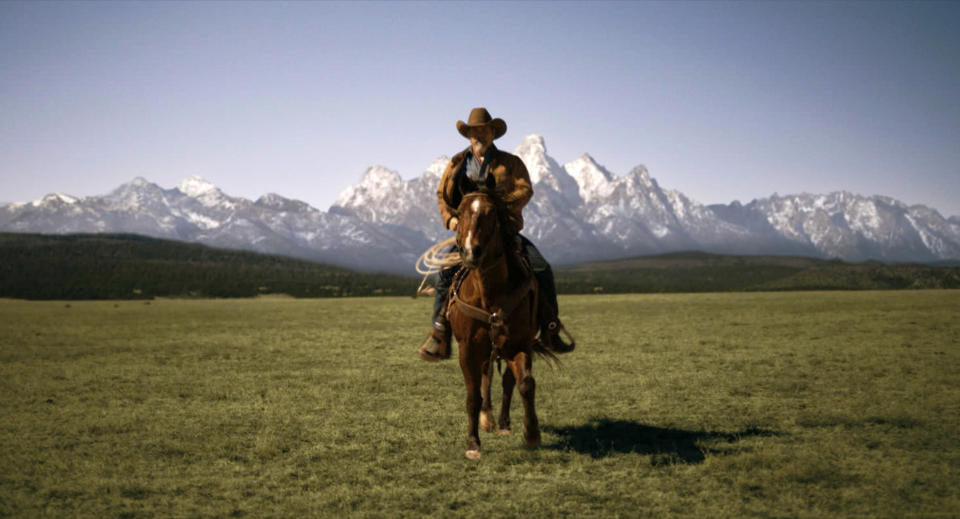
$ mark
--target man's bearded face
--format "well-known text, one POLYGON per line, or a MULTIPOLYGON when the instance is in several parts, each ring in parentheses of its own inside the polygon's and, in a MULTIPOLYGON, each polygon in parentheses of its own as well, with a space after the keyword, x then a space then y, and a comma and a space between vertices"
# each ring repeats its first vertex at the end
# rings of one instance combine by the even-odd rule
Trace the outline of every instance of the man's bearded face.
POLYGON ((493 140, 493 130, 487 126, 483 126, 473 130, 470 135, 470 142, 472 150, 475 156, 479 158, 484 156, 485 153, 490 146, 493 140))

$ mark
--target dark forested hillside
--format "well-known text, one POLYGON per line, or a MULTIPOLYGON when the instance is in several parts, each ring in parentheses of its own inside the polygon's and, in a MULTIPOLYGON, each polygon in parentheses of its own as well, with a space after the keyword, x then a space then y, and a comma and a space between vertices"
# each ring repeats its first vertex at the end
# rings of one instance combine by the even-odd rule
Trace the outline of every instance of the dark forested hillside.
MULTIPOLYGON (((35 299, 131 299, 161 297, 247 297, 270 294, 286 294, 297 297, 331 297, 381 295, 413 295, 419 280, 413 277, 362 273, 297 259, 124 234, 93 234, 49 235, 0 233, 0 297, 35 299)), ((634 293, 808 290, 844 290, 930 288, 960 288, 960 267, 870 262, 857 264, 811 258, 778 256, 726 256, 701 253, 676 253, 658 256, 582 264, 556 269, 557 286, 559 293, 634 293)))
POLYGON ((960 288, 960 268, 917 264, 886 264, 878 262, 855 263, 794 256, 730 256, 690 252, 603 262, 588 263, 557 269, 557 289, 562 293, 716 292, 733 291, 830 290, 876 290, 942 288, 960 288))
POLYGON ((162 296, 187 297, 246 297, 267 294, 286 294, 298 297, 311 297, 413 294, 417 286, 417 279, 391 275, 367 274, 291 258, 242 251, 217 249, 202 245, 123 234, 88 234, 54 235, 0 233, 0 297, 35 299, 132 299, 162 296))

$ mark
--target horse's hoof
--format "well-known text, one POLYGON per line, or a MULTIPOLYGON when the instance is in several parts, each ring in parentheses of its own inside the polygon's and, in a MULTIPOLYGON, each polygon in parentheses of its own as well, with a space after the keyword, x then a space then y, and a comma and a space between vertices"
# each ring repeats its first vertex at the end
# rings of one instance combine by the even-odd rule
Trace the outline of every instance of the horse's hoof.
POLYGON ((480 428, 487 432, 492 432, 494 428, 493 418, 491 413, 488 411, 482 411, 480 415, 480 428))
POLYGON ((501 435, 509 435, 511 432, 511 430, 509 429, 499 429, 498 433, 501 435))
POLYGON ((476 460, 481 458, 481 452, 478 450, 470 449, 472 450, 467 450, 465 453, 466 458, 473 460, 476 460))
POLYGON ((529 437, 525 437, 525 443, 528 448, 539 448, 541 441, 540 435, 536 434, 535 436, 529 437))

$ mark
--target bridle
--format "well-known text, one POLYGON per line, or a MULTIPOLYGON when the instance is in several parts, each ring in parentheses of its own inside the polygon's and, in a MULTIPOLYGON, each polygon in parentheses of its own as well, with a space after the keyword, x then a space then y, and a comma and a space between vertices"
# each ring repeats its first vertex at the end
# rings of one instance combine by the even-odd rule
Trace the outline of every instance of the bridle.
MULTIPOLYGON (((501 246, 498 254, 491 257, 485 255, 481 258, 477 258, 477 263, 475 267, 469 267, 463 265, 464 268, 469 269, 475 268, 484 273, 498 266, 498 260, 506 255, 506 247, 501 246), (482 264, 486 262, 486 267, 482 264)), ((481 191, 476 191, 465 195, 461 201, 461 205, 466 204, 469 200, 482 198, 493 204, 495 212, 499 210, 492 202, 491 195, 481 191)), ((494 214, 494 238, 502 238, 501 233, 500 214, 494 214)), ((459 228, 456 234, 456 245, 461 254, 462 259, 465 254, 464 244, 462 243, 463 233, 459 228)))
MULTIPOLYGON (((500 266, 500 259, 508 253, 505 245, 501 244, 499 254, 491 257, 484 255, 478 261, 476 266, 470 267, 464 266, 457 274, 452 287, 450 301, 451 306, 455 305, 466 315, 475 320, 488 324, 491 329, 489 335, 492 347, 491 354, 491 363, 496 359, 499 371, 500 347, 497 340, 504 332, 504 323, 509 316, 519 305, 527 293, 532 292, 534 276, 530 275, 506 297, 501 299, 500 311, 491 312, 468 303, 459 297, 459 290, 469 271, 476 270, 481 274, 500 266), (482 262, 488 263, 485 267, 482 262)), ((466 203, 470 199, 482 197, 489 199, 491 195, 481 192, 476 192, 465 195, 460 204, 466 203)), ((495 228, 494 239, 502 239, 501 232, 500 214, 495 214, 494 224, 495 228)), ((460 250, 463 258, 464 252, 462 240, 462 230, 458 229, 457 236, 457 246, 460 250)), ((536 305, 536 292, 533 290, 534 308, 536 305)), ((495 211, 500 209, 494 205, 495 211)))

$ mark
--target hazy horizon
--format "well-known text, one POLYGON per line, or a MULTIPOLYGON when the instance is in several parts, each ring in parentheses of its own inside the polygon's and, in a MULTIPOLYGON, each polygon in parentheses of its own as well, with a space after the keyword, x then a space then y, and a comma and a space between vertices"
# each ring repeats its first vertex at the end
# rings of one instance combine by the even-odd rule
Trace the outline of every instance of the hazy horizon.
POLYGON ((45 3, 7 2, 0 4, 0 67, 1 199, 7 202, 31 201, 55 191, 78 197, 100 195, 138 176, 169 189, 190 175, 200 175, 231 195, 254 199, 271 191, 327 210, 342 190, 359 181, 367 167, 381 165, 411 180, 440 155, 449 156, 466 146, 454 127, 475 106, 485 106, 509 125, 498 146, 510 151, 529 133, 543 134, 550 155, 562 164, 587 153, 619 177, 643 163, 663 187, 675 189, 703 204, 744 202, 773 195, 846 191, 866 196, 881 195, 934 208, 946 217, 960 215, 960 60, 960 3, 617 3, 432 3, 428 2, 298 3, 45 3))

